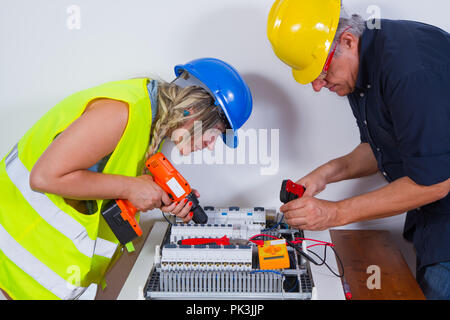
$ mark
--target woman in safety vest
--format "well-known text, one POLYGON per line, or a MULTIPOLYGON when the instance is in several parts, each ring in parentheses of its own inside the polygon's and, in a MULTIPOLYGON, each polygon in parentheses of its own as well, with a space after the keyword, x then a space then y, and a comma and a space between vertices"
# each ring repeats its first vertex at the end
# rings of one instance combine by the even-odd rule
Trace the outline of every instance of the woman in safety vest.
POLYGON ((106 272, 120 255, 121 249, 116 238, 101 215, 101 210, 110 199, 127 199, 141 212, 159 207, 163 212, 171 212, 187 222, 193 217, 189 214, 192 203, 173 203, 165 192, 143 171, 145 160, 157 151, 166 137, 170 138, 183 155, 207 147, 212 149, 219 133, 229 147, 237 147, 237 131, 251 115, 252 99, 248 86, 233 67, 219 59, 203 58, 175 67, 176 78, 171 84, 145 78, 111 82, 73 94, 60 102, 50 110, 25 134, 0 163, 0 191, 2 195, 0 206, 0 288, 13 299, 70 299, 94 297, 98 284, 102 284, 106 272), (201 126, 194 126, 194 121, 201 121, 201 126), (202 135, 200 140, 193 135, 202 135))

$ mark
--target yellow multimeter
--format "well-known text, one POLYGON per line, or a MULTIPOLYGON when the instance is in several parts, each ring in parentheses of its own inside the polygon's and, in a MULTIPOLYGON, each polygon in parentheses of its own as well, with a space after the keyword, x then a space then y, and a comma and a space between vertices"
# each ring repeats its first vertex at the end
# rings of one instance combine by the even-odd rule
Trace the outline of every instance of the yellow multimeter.
POLYGON ((264 270, 271 269, 282 269, 290 267, 290 262, 285 239, 281 239, 277 240, 264 241, 264 246, 258 246, 258 250, 259 260, 260 269, 264 270))

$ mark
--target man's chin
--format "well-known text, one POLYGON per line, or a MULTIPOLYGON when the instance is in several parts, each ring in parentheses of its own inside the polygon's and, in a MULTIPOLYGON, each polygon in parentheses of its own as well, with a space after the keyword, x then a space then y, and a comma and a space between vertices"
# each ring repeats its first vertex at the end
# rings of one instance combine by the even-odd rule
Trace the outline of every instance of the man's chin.
POLYGON ((337 95, 342 97, 345 96, 346 96, 352 93, 352 90, 344 89, 336 91, 336 93, 337 95))
POLYGON ((344 91, 346 92, 342 94, 342 96, 346 96, 354 92, 355 90, 355 86, 351 87, 349 87, 344 91))

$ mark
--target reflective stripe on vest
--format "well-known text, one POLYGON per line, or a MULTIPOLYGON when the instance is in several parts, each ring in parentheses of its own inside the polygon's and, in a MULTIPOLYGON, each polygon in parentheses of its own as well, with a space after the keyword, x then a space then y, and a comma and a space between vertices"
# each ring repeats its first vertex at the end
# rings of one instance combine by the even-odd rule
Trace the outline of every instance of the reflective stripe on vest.
POLYGON ((5 165, 7 173, 12 182, 21 193, 26 200, 33 208, 46 222, 72 241, 76 248, 82 253, 88 257, 95 255, 99 255, 107 258, 111 258, 115 252, 117 244, 108 241, 100 238, 96 240, 90 239, 86 230, 79 222, 60 209, 43 193, 34 191, 30 188, 29 181, 30 174, 18 157, 18 150, 17 144, 5 159, 5 165))
POLYGON ((70 284, 27 251, 5 230, 0 223, 0 248, 7 257, 26 273, 48 290, 61 299, 73 299, 77 297, 85 291, 87 287, 77 287, 70 284))

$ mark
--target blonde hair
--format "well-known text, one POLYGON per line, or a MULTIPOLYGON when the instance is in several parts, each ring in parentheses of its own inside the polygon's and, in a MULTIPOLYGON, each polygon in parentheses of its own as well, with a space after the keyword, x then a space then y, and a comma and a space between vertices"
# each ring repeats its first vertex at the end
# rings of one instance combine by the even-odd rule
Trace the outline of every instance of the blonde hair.
MULTIPOLYGON (((205 131, 212 128, 222 120, 219 107, 215 105, 213 97, 203 88, 196 86, 190 86, 182 88, 175 84, 159 81, 158 83, 157 102, 158 106, 156 118, 153 122, 150 134, 150 142, 148 150, 146 154, 146 159, 157 152, 160 144, 164 139, 168 133, 178 128, 190 120, 194 119, 201 122, 201 128, 202 132, 194 132, 194 126, 191 127, 189 131, 190 136, 201 134, 205 131), (188 116, 184 111, 188 110, 188 116)), ((180 76, 186 76, 186 73, 180 76)))

